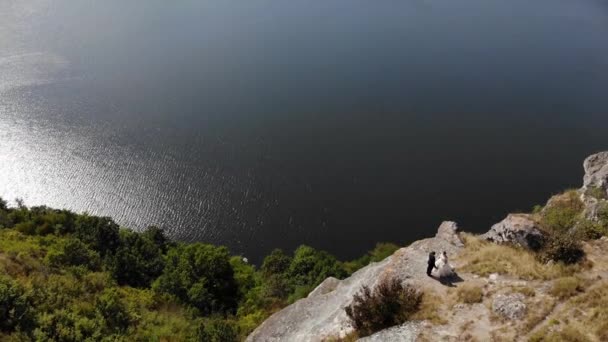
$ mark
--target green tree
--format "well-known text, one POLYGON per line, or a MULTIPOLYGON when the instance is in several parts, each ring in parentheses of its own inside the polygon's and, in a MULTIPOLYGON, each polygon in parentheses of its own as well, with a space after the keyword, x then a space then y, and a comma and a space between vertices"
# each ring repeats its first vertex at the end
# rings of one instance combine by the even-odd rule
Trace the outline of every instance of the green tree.
POLYGON ((146 238, 153 242, 162 252, 164 255, 168 249, 171 245, 171 241, 166 235, 163 229, 159 228, 155 226, 150 226, 141 234, 146 238))
POLYGON ((46 257, 47 261, 50 265, 55 267, 68 266, 84 266, 91 270, 98 270, 101 264, 99 254, 96 252, 88 248, 86 244, 77 239, 72 238, 67 240, 60 248, 59 250, 52 250, 48 252, 46 257))
POLYGON ((292 282, 287 273, 293 259, 287 255, 280 249, 274 249, 269 255, 264 258, 260 271, 263 278, 263 287, 262 291, 264 297, 284 299, 292 292, 293 288, 292 282))
POLYGON ((97 298, 96 305, 96 309, 104 319, 106 323, 106 327, 111 331, 124 332, 128 328, 131 323, 132 319, 130 314, 127 310, 116 289, 111 287, 110 289, 105 289, 103 293, 97 298))
POLYGON ((237 305, 238 286, 234 278, 234 273, 230 263, 230 256, 227 248, 204 244, 197 243, 188 245, 180 245, 169 250, 166 260, 166 265, 162 274, 152 286, 157 291, 174 295, 182 300, 200 310, 202 314, 234 312, 237 305))
POLYGON ((164 266, 164 262, 161 249, 157 245, 148 235, 136 233, 128 230, 120 230, 120 244, 115 253, 107 258, 107 265, 112 275, 120 285, 128 285, 136 287, 149 287, 154 280, 162 273, 164 266))
POLYGON ((294 256, 287 273, 290 279, 298 286, 304 286, 313 287, 319 284, 328 277, 344 278, 347 274, 340 262, 338 262, 334 256, 324 251, 320 251, 306 245, 302 245, 295 250, 294 256))
POLYGON ((119 227, 111 218, 91 216, 86 214, 78 216, 75 222, 75 235, 81 240, 89 245, 95 250, 99 252, 102 257, 113 252, 118 248, 120 244, 119 227))

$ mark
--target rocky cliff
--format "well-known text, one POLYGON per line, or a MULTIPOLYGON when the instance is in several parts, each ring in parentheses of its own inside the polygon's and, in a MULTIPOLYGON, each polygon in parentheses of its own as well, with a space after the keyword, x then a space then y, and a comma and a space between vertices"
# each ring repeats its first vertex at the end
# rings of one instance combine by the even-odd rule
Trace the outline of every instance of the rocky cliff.
MULTIPOLYGON (((419 315, 418 319, 385 330, 359 340, 363 341, 470 340, 484 341, 500 339, 527 340, 536 334, 561 333, 560 329, 549 326, 549 317, 558 322, 562 319, 569 325, 568 317, 574 309, 569 303, 593 290, 605 290, 608 305, 608 259, 608 241, 605 237, 595 241, 585 242, 583 246, 587 255, 587 266, 566 267, 539 262, 528 249, 537 249, 543 238, 539 222, 532 214, 510 215, 480 237, 460 234, 456 222, 443 222, 434 237, 418 241, 398 251, 381 262, 370 264, 343 281, 330 277, 309 295, 271 316, 248 337, 246 341, 318 341, 339 340, 352 335, 353 329, 344 310, 352 301, 353 295, 365 285, 372 288, 387 277, 395 277, 425 292, 425 314, 419 315), (441 282, 424 274, 429 251, 446 251, 453 259, 459 275, 454 282, 441 282), (565 278, 578 284, 566 299, 554 289, 565 278), (475 300, 466 299, 468 291, 481 293, 475 300)), ((586 199, 589 188, 600 189, 605 195, 608 187, 608 151, 586 158, 584 165, 585 173, 583 186, 579 192, 586 205, 596 207, 605 197, 586 199)), ((596 312, 591 308, 586 312, 579 310, 578 315, 596 312)))

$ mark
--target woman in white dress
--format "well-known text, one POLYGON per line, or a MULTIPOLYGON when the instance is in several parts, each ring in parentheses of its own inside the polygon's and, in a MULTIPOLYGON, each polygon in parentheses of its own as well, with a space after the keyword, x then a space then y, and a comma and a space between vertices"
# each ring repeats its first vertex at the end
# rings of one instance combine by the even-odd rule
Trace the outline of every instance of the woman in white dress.
POLYGON ((454 275, 454 268, 449 264, 448 260, 447 253, 444 251, 437 260, 435 264, 437 271, 436 269, 436 274, 439 278, 443 278, 450 277, 454 275))

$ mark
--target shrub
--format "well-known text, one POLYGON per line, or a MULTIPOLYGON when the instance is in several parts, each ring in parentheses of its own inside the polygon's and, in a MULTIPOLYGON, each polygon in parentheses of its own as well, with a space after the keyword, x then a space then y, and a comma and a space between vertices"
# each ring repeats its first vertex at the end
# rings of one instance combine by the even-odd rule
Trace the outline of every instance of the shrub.
POLYGON ((419 309, 422 299, 422 293, 408 285, 404 286, 397 278, 382 281, 372 292, 368 286, 363 286, 359 293, 355 294, 352 304, 345 308, 346 313, 350 320, 352 325, 361 337, 367 336, 377 331, 405 322, 419 309))
POLYGON ((457 288, 457 297, 460 302, 469 304, 478 303, 482 302, 483 298, 483 292, 480 286, 466 284, 457 288))
POLYGON ((584 290, 581 280, 575 277, 563 277, 565 278, 560 278, 554 281, 552 287, 550 291, 551 295, 552 295, 560 299, 565 299, 571 297, 584 290))
POLYGON ((342 278, 346 276, 346 272, 335 257, 324 251, 320 251, 308 246, 302 245, 295 250, 287 275, 295 286, 306 286, 313 288, 329 277, 342 278))
POLYGON ((69 239, 66 243, 61 246, 59 250, 53 250, 49 251, 46 257, 48 263, 53 267, 70 266, 83 266, 91 270, 98 270, 100 266, 100 258, 98 254, 87 247, 84 243, 77 239, 69 239))
POLYGON ((234 273, 230 261, 230 256, 227 248, 198 243, 187 245, 181 245, 169 250, 166 261, 166 265, 162 274, 154 283, 153 287, 156 291, 173 295, 196 308, 203 314, 226 312, 234 312, 237 305, 238 286, 234 278, 234 273))
POLYGON ((584 258, 585 254, 579 241, 578 237, 574 234, 569 233, 561 234, 556 233, 554 234, 550 234, 540 254, 541 259, 545 261, 550 261, 550 260, 558 262, 560 261, 566 264, 573 264, 579 262, 584 258))
POLYGON ((585 194, 586 195, 595 198, 599 200, 606 199, 608 199, 608 195, 606 191, 606 190, 601 187, 591 186, 586 189, 585 194))
POLYGON ((120 231, 120 246, 113 255, 108 256, 107 261, 108 267, 113 277, 122 285, 128 285, 136 287, 149 287, 152 282, 162 273, 164 266, 164 262, 161 250, 157 244, 145 235, 126 230, 120 231))
POLYGON ((235 324, 229 321, 218 319, 212 319, 212 320, 202 323, 199 328, 197 335, 197 341, 204 342, 238 342, 238 329, 235 324))
POLYGON ((124 304, 115 288, 107 289, 98 297, 96 304, 97 310, 105 320, 107 328, 111 330, 111 331, 122 332, 126 331, 130 324, 132 319, 124 304))
POLYGON ((608 221, 601 221, 603 220, 594 221, 586 219, 582 219, 576 226, 576 232, 577 237, 583 240, 593 240, 598 239, 604 236, 608 235, 608 221))
POLYGON ((541 224, 550 231, 559 232, 565 232, 574 227, 580 214, 584 210, 584 205, 579 196, 578 191, 569 191, 561 195, 554 197, 544 209, 541 214, 541 224))
POLYGON ((25 328, 30 324, 31 312, 30 301, 25 292, 24 288, 15 281, 5 276, 0 276, 0 332, 11 332, 19 328, 25 328))
POLYGON ((536 295, 536 291, 533 288, 525 286, 520 286, 513 288, 513 291, 524 295, 527 297, 533 297, 536 295))
POLYGON ((263 280, 263 292, 266 297, 285 298, 291 293, 292 289, 291 281, 287 275, 287 272, 292 261, 292 258, 287 255, 280 249, 274 249, 269 255, 264 258, 262 265, 260 269, 263 280))
POLYGON ((84 214, 86 215, 79 215, 75 222, 75 233, 77 238, 86 243, 94 250, 100 253, 102 257, 115 251, 120 244, 119 227, 111 218, 91 216, 84 214))
POLYGON ((263 275, 267 276, 286 273, 291 263, 291 258, 287 255, 280 249, 274 249, 269 255, 264 258, 261 268, 263 275))

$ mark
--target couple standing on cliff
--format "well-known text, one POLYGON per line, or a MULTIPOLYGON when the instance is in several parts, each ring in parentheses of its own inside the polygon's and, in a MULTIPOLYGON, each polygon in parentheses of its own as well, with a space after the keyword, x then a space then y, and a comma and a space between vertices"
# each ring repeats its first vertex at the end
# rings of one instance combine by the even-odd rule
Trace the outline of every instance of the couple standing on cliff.
POLYGON ((436 261, 434 250, 429 255, 428 261, 427 272, 427 276, 433 277, 433 269, 437 269, 435 275, 440 278, 445 278, 453 276, 455 274, 454 269, 449 263, 448 260, 447 253, 444 251, 436 261))

